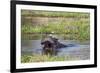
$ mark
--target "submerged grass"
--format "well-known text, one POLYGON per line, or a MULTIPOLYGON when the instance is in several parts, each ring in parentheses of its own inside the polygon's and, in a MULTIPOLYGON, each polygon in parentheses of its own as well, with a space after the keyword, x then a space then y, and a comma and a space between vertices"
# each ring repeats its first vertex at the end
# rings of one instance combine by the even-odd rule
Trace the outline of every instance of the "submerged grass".
POLYGON ((78 57, 66 56, 57 56, 43 55, 24 55, 22 56, 21 57, 21 63, 25 63, 38 62, 50 62, 54 61, 52 62, 57 61, 66 61, 75 60, 79 60, 79 58, 78 57))

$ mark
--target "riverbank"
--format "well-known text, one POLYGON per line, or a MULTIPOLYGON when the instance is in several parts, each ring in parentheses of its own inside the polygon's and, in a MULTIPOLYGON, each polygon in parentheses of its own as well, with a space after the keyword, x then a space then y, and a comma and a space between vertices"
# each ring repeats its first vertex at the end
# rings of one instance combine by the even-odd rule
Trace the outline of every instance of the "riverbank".
POLYGON ((68 12, 56 12, 50 11, 52 12, 48 11, 41 11, 41 14, 40 11, 36 11, 22 10, 21 14, 22 18, 21 21, 22 19, 21 28, 21 37, 22 35, 21 39, 26 40, 32 40, 41 39, 41 38, 46 36, 44 35, 50 35, 48 34, 56 35, 62 37, 62 39, 67 40, 77 40, 81 41, 90 40, 90 14, 88 13, 84 13, 68 12))
POLYGON ((21 56, 21 63, 26 63, 39 62, 50 62, 54 61, 52 62, 57 61, 68 61, 75 60, 79 60, 79 58, 78 57, 68 56, 69 55, 65 56, 56 56, 44 55, 40 55, 34 54, 32 55, 25 55, 21 56))

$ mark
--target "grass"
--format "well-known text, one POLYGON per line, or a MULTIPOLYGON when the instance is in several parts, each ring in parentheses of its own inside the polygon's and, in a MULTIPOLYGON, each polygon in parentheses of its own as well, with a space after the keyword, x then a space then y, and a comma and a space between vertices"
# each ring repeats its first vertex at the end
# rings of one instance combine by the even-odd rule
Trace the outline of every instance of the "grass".
POLYGON ((53 24, 49 24, 45 26, 36 26, 38 27, 23 25, 22 28, 22 33, 50 33, 54 32, 56 34, 60 34, 61 37, 64 33, 64 36, 62 36, 66 38, 65 39, 73 40, 71 39, 78 40, 89 40, 90 38, 90 33, 89 35, 90 31, 89 23, 87 23, 83 22, 83 24, 81 21, 77 21, 75 22, 73 23, 75 24, 71 23, 70 24, 70 25, 66 23, 66 24, 63 22, 55 25, 53 24), (69 38, 65 36, 70 35, 70 38, 69 38))
POLYGON ((76 17, 83 17, 88 18, 89 16, 89 14, 88 13, 74 12, 70 12, 58 11, 60 12, 56 11, 44 11, 40 10, 42 11, 37 10, 33 11, 35 10, 22 10, 22 14, 20 15, 25 16, 36 16, 49 17, 73 17, 71 18, 76 17))
POLYGON ((52 62, 57 61, 67 61, 74 60, 78 60, 80 58, 76 58, 71 56, 64 56, 60 57, 56 56, 44 55, 24 55, 21 57, 21 61, 22 63, 26 63, 39 62, 50 62, 54 61, 52 62))
POLYGON ((36 39, 34 38, 38 39, 42 37, 36 35, 33 33, 50 33, 54 32, 54 34, 58 34, 59 36, 63 36, 64 39, 71 40, 82 40, 80 41, 89 40, 90 38, 90 18, 89 13, 85 13, 73 12, 55 12, 51 11, 53 12, 47 11, 41 11, 41 14, 40 11, 24 10, 22 10, 22 28, 21 26, 22 38, 24 39, 28 39, 28 37, 32 38, 30 39, 36 39), (31 19, 26 19, 26 20, 24 19, 28 17, 32 18, 36 17, 40 17, 40 22, 39 20, 40 24, 41 22, 40 23, 41 19, 41 18, 45 17, 47 18, 51 17, 62 18, 59 20, 54 21, 56 20, 52 21, 54 22, 51 21, 45 24, 41 24, 38 25, 32 22, 31 19), (27 33, 32 33, 35 35, 31 37, 29 37, 31 36, 27 36, 26 32, 27 33), (71 20, 68 19, 72 18, 71 19, 71 20), (26 37, 24 38, 23 38, 24 36, 26 37), (26 34, 26 36, 24 35, 26 34), (66 20, 67 19, 69 20, 66 20), (54 23, 55 22, 57 23, 54 23), (68 36, 70 37, 67 37, 68 36))

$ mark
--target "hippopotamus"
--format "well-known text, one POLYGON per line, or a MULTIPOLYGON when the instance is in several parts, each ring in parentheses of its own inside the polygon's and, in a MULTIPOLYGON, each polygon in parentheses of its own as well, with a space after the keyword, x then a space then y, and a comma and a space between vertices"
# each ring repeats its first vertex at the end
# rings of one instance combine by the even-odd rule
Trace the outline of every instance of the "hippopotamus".
POLYGON ((43 45, 43 49, 42 54, 46 54, 55 55, 57 54, 57 50, 58 48, 62 48, 67 47, 67 46, 59 42, 58 39, 51 36, 48 37, 41 41, 41 45, 43 45))

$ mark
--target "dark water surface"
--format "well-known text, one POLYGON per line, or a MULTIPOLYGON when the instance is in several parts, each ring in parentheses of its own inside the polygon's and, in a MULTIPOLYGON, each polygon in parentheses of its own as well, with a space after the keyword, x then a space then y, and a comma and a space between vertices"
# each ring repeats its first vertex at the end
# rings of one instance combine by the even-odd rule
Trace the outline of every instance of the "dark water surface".
MULTIPOLYGON (((64 48, 57 49, 58 53, 57 51, 57 56, 69 56, 67 55, 80 58, 81 60, 85 60, 90 58, 90 46, 89 41, 85 42, 81 42, 74 40, 60 40, 58 41, 68 46, 64 48)), ((21 53, 22 55, 31 54, 41 54, 42 50, 43 45, 42 47, 41 42, 41 40, 22 40, 21 49, 21 53)))

